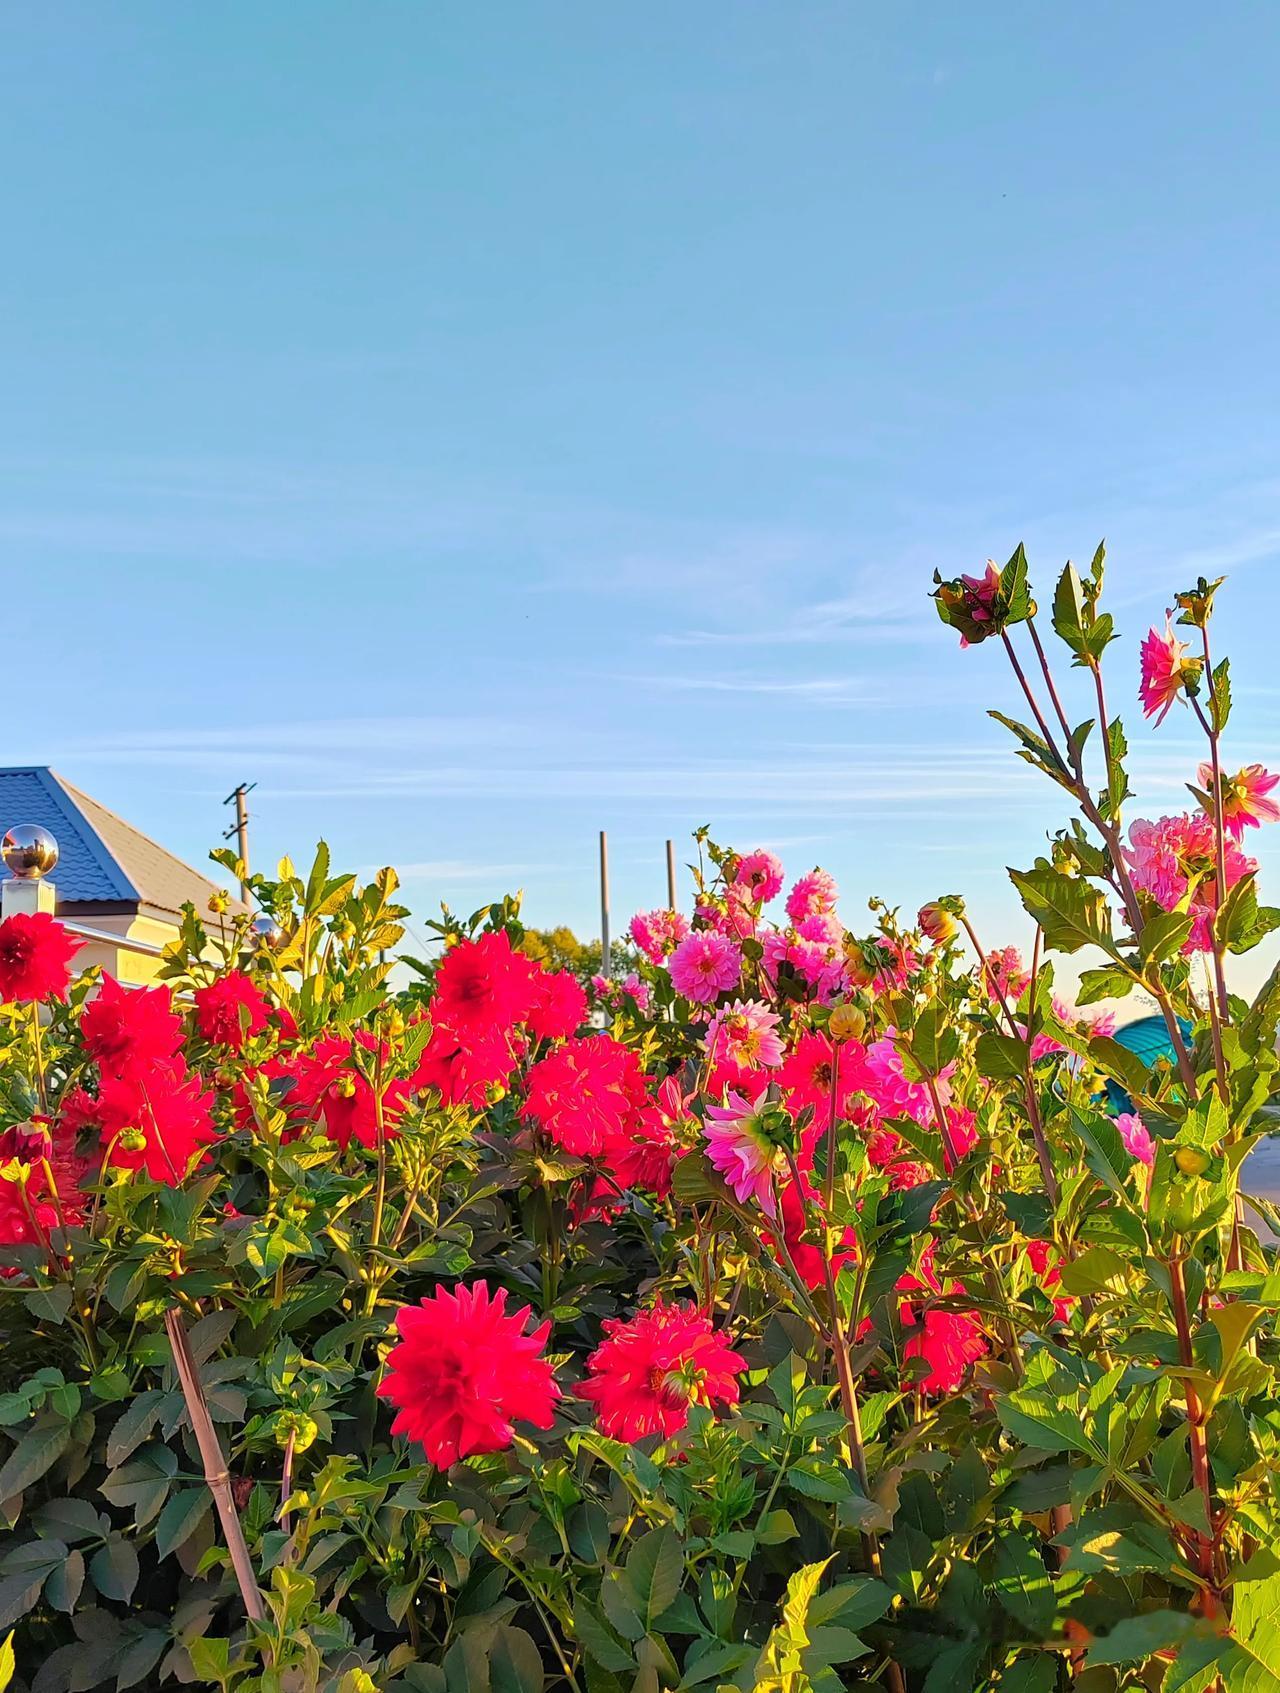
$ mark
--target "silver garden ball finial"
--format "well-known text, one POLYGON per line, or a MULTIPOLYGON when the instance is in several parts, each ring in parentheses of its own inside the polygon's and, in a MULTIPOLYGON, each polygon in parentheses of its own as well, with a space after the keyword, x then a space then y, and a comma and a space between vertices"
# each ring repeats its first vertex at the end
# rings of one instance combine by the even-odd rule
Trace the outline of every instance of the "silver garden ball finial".
POLYGON ((17 879, 37 881, 52 871, 58 862, 59 850, 55 837, 41 826, 32 824, 18 824, 8 829, 0 843, 0 856, 9 872, 17 879))
POLYGON ((257 944, 270 950, 274 950, 279 947, 284 937, 282 929, 269 914, 260 914, 251 921, 250 932, 257 944))

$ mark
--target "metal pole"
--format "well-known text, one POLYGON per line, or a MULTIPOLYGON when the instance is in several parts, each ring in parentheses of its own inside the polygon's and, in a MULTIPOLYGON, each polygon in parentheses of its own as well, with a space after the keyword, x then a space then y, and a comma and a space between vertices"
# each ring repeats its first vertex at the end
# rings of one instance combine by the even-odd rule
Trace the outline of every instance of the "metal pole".
POLYGON ((611 954, 607 834, 602 829, 599 834, 600 890, 601 898, 601 928, 602 974, 607 978, 611 976, 611 954))
POLYGON ((677 896, 676 865, 674 843, 669 837, 666 841, 666 853, 668 896, 668 908, 673 911, 677 909, 677 896))
MULTIPOLYGON (((229 838, 234 833, 237 839, 237 854, 247 878, 249 871, 247 794, 257 783, 240 783, 227 798, 223 804, 235 803, 236 819, 234 826, 225 831, 224 838, 229 838)), ((247 905, 250 897, 247 881, 242 879, 240 883, 241 900, 247 905)))

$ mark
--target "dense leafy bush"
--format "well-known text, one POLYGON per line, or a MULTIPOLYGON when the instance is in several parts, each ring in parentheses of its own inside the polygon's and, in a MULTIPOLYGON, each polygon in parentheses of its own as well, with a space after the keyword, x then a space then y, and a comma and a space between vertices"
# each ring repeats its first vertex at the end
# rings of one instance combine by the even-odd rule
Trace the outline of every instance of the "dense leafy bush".
POLYGON ((872 933, 849 933, 821 870, 784 889, 780 864, 698 839, 695 911, 637 917, 631 966, 589 1002, 575 978, 528 956, 514 901, 439 923, 440 955, 398 994, 379 959, 402 938, 392 873, 363 888, 327 864, 252 881, 274 933, 192 910, 155 990, 71 977, 70 938, 51 919, 11 918, 0 930, 2 1316, 0 1629, 13 1628, 13 1685, 43 1693, 104 1687, 496 1693, 681 1689, 831 1690, 1280 1689, 1280 1422, 1276 1378, 1280 1270, 1251 1227, 1239 1175, 1276 1087, 1280 980, 1249 1005, 1230 993, 1226 965, 1278 922, 1258 901, 1243 831, 1276 815, 1265 770, 1222 773, 1230 674, 1208 651, 1213 584, 1178 597, 1191 647, 1167 628, 1144 643, 1141 691, 1149 715, 1189 707, 1207 737, 1189 814, 1125 827, 1125 737, 1103 694, 1102 563, 1061 577, 1051 617, 1090 702, 1077 728, 1047 661, 1020 549, 1004 570, 937 584, 937 609, 968 643, 1003 646, 1032 721, 1002 720, 1076 812, 1033 866, 1011 874, 1035 929, 1028 957, 982 945, 959 897, 941 897, 910 924, 874 901, 872 933), (1115 1003, 1157 1018, 1164 1049, 1145 1059, 1117 1035, 1115 1003), (1074 1009, 1055 994, 1051 954, 1088 954, 1074 1009))

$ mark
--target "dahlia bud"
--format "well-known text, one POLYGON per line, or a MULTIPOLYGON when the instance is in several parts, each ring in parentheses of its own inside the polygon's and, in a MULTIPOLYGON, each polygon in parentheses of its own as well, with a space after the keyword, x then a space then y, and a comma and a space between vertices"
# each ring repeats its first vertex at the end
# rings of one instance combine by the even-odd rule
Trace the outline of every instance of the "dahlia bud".
POLYGON ((130 1153, 143 1152, 147 1147, 147 1138, 145 1133, 140 1127, 125 1128, 118 1137, 118 1144, 121 1150, 130 1153))
POLYGON ((860 1008, 853 1004, 844 1003, 834 1006, 829 1017, 828 1030, 832 1041, 860 1040, 866 1029, 866 1015, 860 1008))
POLYGON ((349 1074, 343 1074, 337 1078, 333 1085, 333 1092, 338 1098, 350 1099, 354 1097, 356 1092, 356 1082, 354 1077, 349 1074))
POLYGON ((314 1441, 318 1433, 318 1426, 314 1418, 298 1411, 282 1411, 275 1420, 274 1434, 277 1445, 284 1450, 292 1435, 295 1453, 305 1452, 314 1441))
POLYGON ((845 967, 845 975, 850 984, 856 988, 866 988, 871 986, 875 978, 875 973, 867 958, 860 942, 851 938, 846 941, 844 949, 845 967))
POLYGON ((53 1149, 53 1141, 49 1130, 40 1122, 32 1121, 14 1127, 8 1138, 14 1158, 26 1163, 33 1163, 51 1157, 53 1149))
POLYGON ((1202 1176, 1209 1168, 1212 1161, 1209 1155, 1201 1148, 1183 1145, 1177 1148, 1174 1154, 1174 1162, 1181 1173, 1194 1177, 1202 1176))
POLYGON ((506 1087, 500 1083, 491 1083, 487 1091, 487 1096, 490 1103, 497 1103, 506 1097, 507 1091, 506 1087))
POLYGON ((229 897, 223 890, 216 890, 210 897, 208 901, 208 911, 215 915, 223 915, 229 910, 229 897))
POLYGON ((958 925, 953 914, 940 903, 935 901, 926 904, 920 909, 917 920, 921 932, 936 944, 943 945, 954 939, 958 932, 958 925))
POLYGON ((1225 578, 1220 577, 1211 582, 1200 576, 1194 589, 1175 594, 1175 602, 1182 612, 1179 624, 1200 628, 1206 627, 1212 613, 1215 593, 1225 578))
POLYGON ((386 1026, 388 1037, 393 1040, 400 1039, 404 1034, 406 1025, 404 1017, 399 1010, 393 1010, 388 1017, 386 1026))

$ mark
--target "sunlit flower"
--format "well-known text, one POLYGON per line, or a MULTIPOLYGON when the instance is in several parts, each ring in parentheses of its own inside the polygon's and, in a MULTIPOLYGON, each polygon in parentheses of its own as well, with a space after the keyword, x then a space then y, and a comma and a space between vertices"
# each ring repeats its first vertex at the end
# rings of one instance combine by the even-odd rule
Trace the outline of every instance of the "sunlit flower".
POLYGON ((714 1063, 725 1061, 743 1067, 776 1067, 782 1063, 784 1051, 782 1040, 776 1033, 782 1018, 760 1002, 736 1000, 733 1004, 718 1011, 711 1021, 705 1043, 708 1056, 714 1063))
POLYGON ((689 1303, 658 1300, 650 1310, 639 1312, 629 1320, 606 1319, 602 1326, 606 1338, 587 1360, 587 1382, 579 1389, 580 1397, 595 1404, 600 1428, 607 1437, 631 1443, 656 1433, 667 1439, 685 1427, 692 1403, 710 1407, 737 1404, 739 1397, 738 1375, 747 1367, 742 1356, 730 1349, 708 1318, 689 1303))
POLYGON ((1154 1165, 1155 1143, 1140 1114, 1131 1112, 1118 1115, 1115 1119, 1115 1125, 1126 1149, 1136 1160, 1148 1166, 1154 1165))
POLYGON ((1066 1323, 1070 1320, 1072 1309, 1076 1303, 1074 1296, 1054 1291, 1060 1287, 1062 1260, 1061 1255, 1052 1243, 1042 1240, 1029 1240, 1026 1247, 1027 1256, 1042 1288, 1052 1298, 1055 1321, 1066 1323))
POLYGON ((444 1022, 461 1034, 497 1027, 509 1028, 525 1019, 534 1005, 536 967, 530 959, 513 950, 506 932, 491 932, 472 940, 463 940, 447 952, 437 971, 432 1013, 435 1020, 444 1022))
POLYGON ((776 1080, 793 1117, 808 1107, 824 1122, 829 1111, 833 1066, 839 1065, 837 1113, 840 1118, 847 1116, 851 1097, 861 1086, 864 1051, 856 1041, 844 1041, 836 1049, 825 1034, 810 1030, 801 1035, 777 1072, 776 1080))
POLYGON ((19 912, 0 922, 0 999, 20 1003, 38 1002, 53 997, 64 998, 70 981, 69 961, 83 943, 47 912, 27 913, 19 912))
POLYGON ((938 902, 931 902, 920 908, 917 919, 920 930, 928 939, 939 945, 945 944, 955 938, 959 927, 955 916, 938 902))
POLYGON ((1007 946, 986 954, 986 965, 982 972, 983 985, 990 999, 1002 997, 1012 1005, 1016 1005, 1029 983, 1029 975, 1025 969, 1020 952, 1013 946, 1007 946))
POLYGON ((632 918, 629 931, 632 939, 641 952, 653 963, 660 964, 690 931, 689 922, 680 912, 673 910, 657 910, 644 913, 638 913, 632 918))
MULTIPOLYGON (((1269 773, 1262 765, 1255 763, 1240 770, 1233 776, 1222 775, 1223 827, 1238 842, 1246 828, 1258 827, 1264 822, 1280 821, 1280 803, 1268 797, 1280 782, 1280 775, 1269 773)), ((1200 786, 1213 796, 1213 773, 1211 763, 1201 763, 1198 774, 1200 786)))
POLYGON ((788 895, 785 908, 790 921, 797 925, 812 916, 824 916, 834 913, 838 900, 838 887, 833 877, 820 867, 797 879, 788 895))
POLYGON ((376 1392, 398 1408, 391 1429, 422 1446, 430 1462, 443 1469, 469 1456, 505 1450, 512 1444, 517 1421, 542 1429, 551 1427, 560 1390, 543 1355, 551 1327, 549 1320, 526 1333, 529 1305, 507 1314, 505 1288, 492 1293, 483 1280, 451 1290, 438 1286, 432 1296, 400 1309, 395 1320, 400 1341, 387 1354, 385 1374, 376 1392))
POLYGON ((1201 667, 1198 661, 1185 659, 1188 647, 1174 636, 1171 620, 1167 617, 1164 635, 1152 627, 1142 643, 1140 651, 1141 672, 1139 696, 1146 717, 1156 716, 1157 725, 1163 721, 1175 700, 1184 692, 1188 680, 1198 677, 1201 667))
POLYGON ((742 902, 758 906, 770 903, 781 890, 784 878, 783 864, 775 855, 762 848, 736 859, 730 887, 742 902))
MULTIPOLYGON (((1217 886, 1216 842, 1213 822, 1203 811, 1174 817, 1163 817, 1156 822, 1134 821, 1129 831, 1131 845, 1123 849, 1136 888, 1146 893, 1165 911, 1173 911, 1190 891, 1189 910, 1194 923, 1183 954, 1212 950, 1212 923, 1220 898, 1217 886)), ((1257 861, 1243 853, 1234 840, 1226 840, 1224 859, 1228 891, 1244 876, 1257 871, 1257 861)))
POLYGON ((182 1041, 182 1022, 172 1007, 170 990, 165 986, 126 989, 110 975, 104 975, 99 993, 86 1005, 81 1018, 81 1033, 86 1051, 105 1071, 117 1075, 173 1056, 182 1041))
POLYGON ((748 1204, 754 1200, 769 1217, 777 1216, 772 1176, 785 1165, 781 1151, 770 1136, 764 1120, 765 1093, 763 1089, 753 1102, 730 1090, 724 1106, 708 1106, 704 1132, 707 1156, 741 1204, 748 1204))
POLYGON ((135 1066, 122 1075, 104 1075, 100 1083, 95 1110, 101 1140, 114 1167, 144 1170, 153 1181, 176 1187, 181 1184, 195 1164, 206 1158, 208 1146, 218 1138, 212 1120, 212 1095, 203 1089, 201 1076, 190 1073, 181 1055, 145 1066, 135 1066))
POLYGON ((588 1007, 585 991, 570 971, 553 972, 542 970, 534 977, 532 1002, 525 1018, 526 1028, 535 1039, 559 1039, 573 1035, 586 1020, 588 1007))
POLYGON ((676 947, 669 960, 671 981, 677 992, 695 1003, 711 1005, 721 994, 736 988, 741 978, 742 956, 738 947, 726 937, 710 930, 699 930, 691 933, 676 947))
POLYGON ((894 1285, 899 1292, 924 1294, 924 1300, 905 1298, 899 1304, 899 1318, 908 1335, 903 1348, 904 1363, 919 1358, 928 1366, 927 1373, 916 1383, 921 1392, 932 1395, 958 1392, 969 1366, 991 1349, 978 1313, 939 1308, 933 1301, 944 1293, 950 1300, 965 1293, 964 1285, 954 1280, 944 1289, 932 1269, 932 1245, 919 1263, 923 1281, 908 1273, 894 1285))
POLYGON ((267 1027, 269 1004, 260 987, 242 971, 230 971, 194 991, 192 996, 196 1009, 196 1024, 201 1037, 211 1044, 224 1045, 236 1051, 242 1050, 246 1040, 267 1027))
POLYGON ((960 646, 965 648, 1003 630, 1003 622, 999 609, 1001 572, 992 559, 988 561, 982 576, 964 575, 946 581, 935 573, 936 588, 934 596, 943 620, 956 628, 960 635, 960 646))
POLYGON ((635 1115, 648 1101, 644 1078, 637 1054, 609 1035, 592 1035, 569 1040, 530 1067, 526 1079, 526 1101, 520 1112, 524 1121, 534 1123, 569 1154, 581 1157, 599 1157, 610 1141, 627 1134, 635 1115))
POLYGON ((438 1092, 444 1105, 466 1105, 474 1109, 483 1109, 495 1087, 506 1087, 525 1045, 500 1028, 481 1032, 464 1040, 445 1025, 435 1025, 412 1078, 413 1090, 431 1089, 438 1092))

